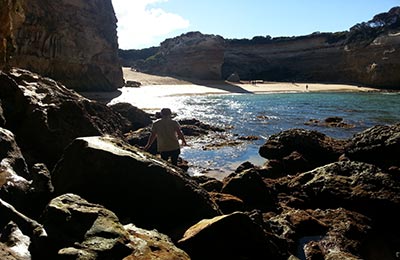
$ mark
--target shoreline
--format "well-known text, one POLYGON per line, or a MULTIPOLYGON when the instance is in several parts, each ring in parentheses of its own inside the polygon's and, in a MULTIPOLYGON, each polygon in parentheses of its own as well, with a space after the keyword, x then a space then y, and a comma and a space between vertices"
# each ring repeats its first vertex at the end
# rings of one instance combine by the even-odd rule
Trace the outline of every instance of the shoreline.
POLYGON ((301 93, 324 92, 381 92, 385 90, 373 88, 344 84, 311 83, 283 82, 257 81, 254 85, 247 81, 241 81, 241 83, 236 83, 220 80, 221 81, 212 80, 195 80, 181 79, 165 76, 152 75, 131 70, 130 68, 125 67, 123 68, 124 79, 126 82, 131 81, 139 82, 142 84, 138 87, 129 87, 125 86, 113 92, 80 92, 81 96, 107 104, 122 102, 131 102, 121 97, 123 93, 129 93, 129 97, 136 97, 140 103, 163 97, 199 95, 238 94, 262 94, 285 93, 301 93))
POLYGON ((287 82, 256 81, 256 83, 252 84, 248 81, 242 81, 239 83, 224 81, 190 80, 173 78, 166 76, 159 76, 147 74, 130 70, 130 68, 123 67, 123 72, 125 81, 136 81, 141 83, 141 85, 138 89, 152 88, 153 91, 160 92, 167 95, 179 95, 202 94, 222 94, 226 93, 230 94, 239 93, 258 94, 288 92, 364 92, 381 91, 380 89, 346 84, 309 83, 287 82))

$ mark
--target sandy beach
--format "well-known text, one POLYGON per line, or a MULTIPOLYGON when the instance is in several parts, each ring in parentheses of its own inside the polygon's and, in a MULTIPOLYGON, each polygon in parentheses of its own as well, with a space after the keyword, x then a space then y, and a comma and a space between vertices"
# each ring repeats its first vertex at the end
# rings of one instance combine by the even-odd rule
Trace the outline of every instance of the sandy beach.
POLYGON ((176 96, 196 95, 217 94, 247 94, 278 93, 320 92, 374 92, 379 90, 377 89, 359 86, 340 84, 307 83, 289 82, 276 82, 258 81, 254 84, 244 81, 237 83, 220 80, 221 81, 194 80, 173 78, 174 77, 152 75, 135 71, 125 67, 123 71, 124 78, 126 82, 131 81, 140 82, 140 87, 125 87, 113 92, 81 92, 82 95, 90 99, 96 100, 108 104, 112 104, 122 102, 128 102, 142 109, 159 108, 161 104, 156 104, 162 102, 161 97, 176 96))
POLYGON ((141 87, 137 88, 144 92, 158 93, 158 95, 180 95, 203 94, 253 93, 284 92, 316 92, 327 91, 331 92, 335 91, 340 92, 362 92, 377 91, 377 89, 359 86, 339 84, 304 83, 288 82, 270 82, 264 81, 253 84, 249 82, 242 81, 238 83, 223 81, 188 80, 162 76, 151 75, 130 70, 130 68, 123 68, 123 72, 125 81, 136 81, 141 83, 141 87))

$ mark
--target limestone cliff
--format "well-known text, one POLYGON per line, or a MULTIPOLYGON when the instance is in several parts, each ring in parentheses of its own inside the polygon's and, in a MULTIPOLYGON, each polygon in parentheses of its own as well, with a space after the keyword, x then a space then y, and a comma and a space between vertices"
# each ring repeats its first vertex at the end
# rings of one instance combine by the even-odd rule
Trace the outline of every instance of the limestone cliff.
POLYGON ((23 10, 21 6, 21 1, 17 0, 0 0, 0 69, 2 69, 8 62, 14 48, 15 47, 14 30, 20 26, 25 19, 23 10))
MULTIPOLYGON (((18 3, 18 9, 21 13, 20 17, 24 18, 22 23, 18 27, 8 26, 0 29, 2 33, 8 31, 11 27, 14 48, 10 65, 27 69, 60 81, 68 87, 79 91, 92 90, 100 90, 109 91, 114 90, 123 85, 123 75, 118 59, 118 48, 116 26, 116 19, 111 0, 61 0, 57 1, 45 0, 0 0, 0 1, 8 3, 8 9, 0 6, 0 20, 11 16, 9 11, 13 8, 12 4, 18 3)), ((4 45, 5 39, 10 38, 9 34, 5 33, 1 36, 4 45)))
POLYGON ((394 8, 388 12, 376 16, 371 21, 355 25, 348 32, 326 33, 315 33, 309 36, 278 38, 270 39, 261 37, 246 41, 236 40, 230 40, 225 53, 225 58, 222 72, 223 78, 227 78, 232 72, 237 72, 242 79, 258 79, 284 81, 334 82, 359 84, 379 87, 400 88, 400 8, 394 8))
POLYGON ((138 68, 148 72, 158 74, 165 74, 197 79, 226 79, 233 73, 237 73, 241 79, 246 80, 260 79, 268 81, 293 81, 359 84, 381 88, 389 88, 400 89, 400 7, 396 7, 385 13, 377 15, 370 21, 361 23, 354 26, 347 31, 332 33, 315 33, 306 36, 273 38, 269 37, 255 37, 251 40, 223 39, 217 36, 203 35, 199 33, 188 33, 175 38, 169 39, 162 43, 157 54, 150 57, 143 63, 137 62, 138 68))
POLYGON ((174 38, 165 40, 160 46, 158 53, 147 60, 141 69, 150 72, 156 72, 159 74, 170 75, 199 79, 221 79, 221 68, 224 58, 225 42, 222 37, 213 35, 205 35, 199 32, 191 32, 174 38))

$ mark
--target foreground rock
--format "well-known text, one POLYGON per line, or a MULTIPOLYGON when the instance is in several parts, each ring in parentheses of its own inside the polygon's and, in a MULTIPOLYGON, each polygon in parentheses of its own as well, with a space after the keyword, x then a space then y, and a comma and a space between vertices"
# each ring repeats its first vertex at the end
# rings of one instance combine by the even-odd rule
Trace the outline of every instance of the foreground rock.
POLYGON ((262 228, 252 221, 248 215, 240 212, 235 212, 228 215, 219 216, 212 219, 206 219, 199 222, 186 231, 182 239, 178 241, 178 245, 191 255, 192 259, 284 259, 284 256, 279 254, 279 250, 272 240, 269 241, 262 228))
POLYGON ((271 136, 264 145, 259 148, 259 154, 266 159, 279 160, 280 167, 282 168, 285 173, 290 174, 306 171, 325 164, 337 161, 344 152, 345 141, 335 139, 318 132, 301 129, 290 129, 271 136))
POLYGON ((346 147, 346 154, 350 159, 375 164, 383 168, 388 169, 392 167, 400 168, 400 161, 399 157, 400 153, 400 123, 393 125, 382 125, 373 127, 355 135, 350 141, 346 147))
MULTIPOLYGON (((345 161, 331 164, 295 176, 282 178, 275 182, 270 188, 277 191, 276 198, 281 206, 282 212, 274 216, 265 219, 275 231, 277 235, 285 237, 293 251, 300 246, 306 250, 312 248, 323 258, 332 255, 352 257, 358 259, 395 259, 383 257, 387 255, 395 256, 397 248, 384 247, 381 252, 376 245, 372 246, 370 243, 385 236, 385 243, 390 244, 396 241, 396 234, 400 228, 398 221, 400 205, 400 183, 398 178, 382 171, 375 166, 358 162, 345 161)), ((309 256, 305 259, 314 259, 313 257, 309 256)))
POLYGON ((182 228, 187 227, 204 218, 209 218, 220 214, 217 206, 211 200, 208 194, 178 168, 173 167, 151 155, 131 146, 124 144, 117 139, 106 137, 89 137, 77 139, 66 149, 62 159, 58 163, 52 173, 52 179, 56 194, 75 193, 93 202, 101 204, 112 210, 122 218, 129 219, 138 226, 149 229, 156 229, 171 236, 176 232, 178 227, 182 228))
POLYGON ((187 254, 173 245, 166 236, 155 231, 146 232, 132 225, 124 227, 119 221, 118 217, 112 212, 100 205, 93 204, 88 202, 76 195, 72 194, 66 194, 52 200, 48 206, 43 216, 44 227, 48 233, 46 238, 34 243, 33 247, 35 248, 34 257, 38 259, 124 259, 190 259, 187 254), (47 250, 43 250, 45 246, 47 250))
POLYGON ((55 164, 68 144, 77 137, 84 136, 108 134, 119 136, 130 127, 129 122, 119 114, 113 111, 108 107, 97 102, 84 98, 75 92, 68 89, 57 82, 28 71, 19 69, 12 69, 8 74, 0 73, 0 80, 1 88, 0 97, 6 122, 6 128, 14 133, 29 165, 39 162, 45 162, 50 169, 55 164))

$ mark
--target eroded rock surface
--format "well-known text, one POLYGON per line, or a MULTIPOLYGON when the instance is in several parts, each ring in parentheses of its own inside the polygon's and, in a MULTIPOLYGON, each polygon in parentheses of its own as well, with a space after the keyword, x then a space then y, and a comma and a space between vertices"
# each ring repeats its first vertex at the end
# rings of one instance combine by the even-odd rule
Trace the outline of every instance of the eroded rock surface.
POLYGON ((70 90, 58 82, 21 69, 12 69, 8 74, 0 73, 0 80, 1 88, 0 97, 2 101, 3 113, 6 120, 6 127, 14 133, 19 144, 23 149, 24 154, 29 163, 44 162, 50 169, 57 162, 66 146, 77 137, 84 136, 107 134, 121 136, 123 131, 130 127, 127 120, 105 105, 89 100, 70 90))
POLYGON ((118 48, 116 26, 116 19, 111 0, 92 0, 88 1, 80 0, 71 2, 66 0, 58 1, 19 0, 15 1, 7 0, 1 0, 0 11, 0 62, 2 67, 6 64, 30 70, 60 81, 68 87, 81 91, 88 90, 111 91, 123 86, 124 82, 122 72, 118 58, 118 48))

